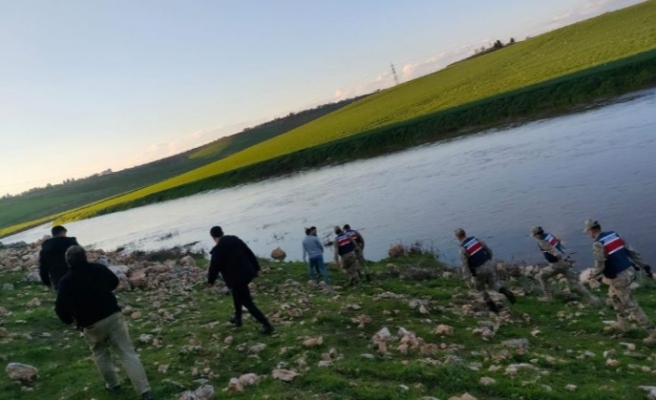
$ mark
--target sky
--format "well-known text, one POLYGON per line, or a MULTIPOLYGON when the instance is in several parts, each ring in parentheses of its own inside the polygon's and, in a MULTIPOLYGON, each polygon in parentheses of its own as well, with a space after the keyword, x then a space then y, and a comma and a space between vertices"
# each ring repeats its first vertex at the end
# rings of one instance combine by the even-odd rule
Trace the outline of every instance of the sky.
POLYGON ((458 0, 416 0, 409 2, 382 0, 298 0, 256 1, 198 0, 102 1, 0 0, 0 193, 16 194, 33 187, 91 175, 110 168, 115 171, 169 156, 287 113, 393 86, 390 62, 394 64, 400 79, 404 81, 433 72, 500 38, 504 43, 512 37, 519 40, 609 11, 642 2, 638 0, 458 0))

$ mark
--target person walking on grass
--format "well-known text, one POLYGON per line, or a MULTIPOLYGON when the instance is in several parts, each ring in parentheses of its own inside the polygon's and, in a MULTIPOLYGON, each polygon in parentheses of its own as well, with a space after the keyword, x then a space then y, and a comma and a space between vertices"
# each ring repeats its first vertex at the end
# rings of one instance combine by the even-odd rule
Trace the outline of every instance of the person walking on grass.
POLYGON ((584 232, 594 239, 593 248, 594 267, 589 279, 598 280, 605 278, 609 281, 609 290, 608 294, 611 300, 617 316, 617 321, 611 326, 609 330, 625 332, 631 329, 628 320, 630 315, 650 334, 643 341, 647 344, 656 344, 656 327, 639 305, 632 295, 630 286, 636 280, 634 266, 645 269, 646 265, 639 253, 626 242, 616 233, 612 231, 602 231, 600 224, 594 220, 586 220, 584 224, 584 232))
POLYGON ((306 236, 302 242, 303 254, 303 261, 306 262, 309 257, 309 269, 310 279, 314 281, 316 279, 321 276, 324 282, 328 285, 328 276, 325 265, 323 253, 324 253, 324 249, 323 245, 317 236, 317 230, 315 226, 310 228, 306 229, 306 236))
POLYGON ((263 327, 259 330, 263 334, 270 334, 274 332, 274 328, 265 316, 254 303, 248 285, 257 276, 260 269, 259 263, 253 252, 242 240, 235 236, 225 235, 221 227, 217 226, 210 229, 210 234, 216 245, 211 251, 211 259, 208 274, 208 284, 214 285, 220 272, 226 285, 230 289, 233 298, 235 313, 229 321, 237 327, 242 327, 242 307, 246 308, 249 312, 263 327))
POLYGON ((573 262, 565 252, 559 239, 549 233, 545 233, 541 227, 531 227, 531 234, 537 241, 537 246, 549 264, 541 269, 537 277, 543 291, 544 296, 540 300, 548 302, 553 301, 553 296, 549 279, 560 274, 562 274, 567 280, 571 289, 577 292, 588 300, 590 304, 597 307, 601 305, 601 301, 583 286, 578 277, 573 271, 573 262))
POLYGON ((337 265, 340 265, 340 257, 341 259, 341 266, 346 273, 349 279, 349 285, 354 286, 360 283, 360 273, 358 267, 358 263, 357 254, 360 250, 359 245, 346 233, 339 226, 335 226, 334 231, 337 236, 335 240, 334 249, 334 259, 337 265))
POLYGON ((365 275, 366 280, 369 282, 371 281, 371 275, 366 262, 363 252, 364 252, 365 242, 363 236, 357 231, 352 229, 348 223, 343 226, 343 231, 347 234, 357 243, 360 248, 360 250, 356 255, 361 268, 365 275))
POLYGON ((39 274, 42 282, 45 286, 53 288, 56 292, 59 288, 59 284, 62 277, 70 271, 65 259, 65 252, 72 246, 78 245, 76 239, 67 237, 67 229, 59 225, 52 228, 51 232, 53 237, 43 242, 39 255, 39 274))
POLYGON ((509 289, 501 286, 498 280, 495 269, 491 262, 493 254, 490 248, 483 242, 472 236, 468 237, 462 228, 455 229, 455 235, 461 244, 460 251, 463 275, 466 280, 472 280, 476 289, 481 295, 490 310, 498 314, 499 310, 497 305, 491 298, 485 287, 488 287, 502 294, 513 304, 517 301, 514 295, 509 289))
POLYGON ((65 258, 71 270, 61 279, 55 309, 61 321, 68 325, 75 324, 82 332, 91 349, 95 363, 105 382, 105 388, 111 392, 120 391, 120 385, 110 353, 110 348, 117 354, 134 388, 142 400, 154 400, 145 371, 130 339, 128 328, 113 292, 119 284, 119 278, 104 265, 88 262, 85 250, 79 246, 72 246, 65 252, 65 258))

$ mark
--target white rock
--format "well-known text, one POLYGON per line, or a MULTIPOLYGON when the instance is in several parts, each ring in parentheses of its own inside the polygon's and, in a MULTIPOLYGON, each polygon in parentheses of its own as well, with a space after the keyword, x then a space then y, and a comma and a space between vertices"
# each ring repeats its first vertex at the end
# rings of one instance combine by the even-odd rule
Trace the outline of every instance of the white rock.
POLYGON ((231 378, 227 387, 228 391, 233 392, 242 392, 244 389, 239 379, 235 378, 231 378))
POLYGON ((239 382, 244 386, 251 386, 256 384, 260 382, 261 381, 261 377, 256 374, 252 373, 248 373, 243 375, 239 377, 239 382))
POLYGON ((443 324, 439 324, 436 328, 434 332, 435 334, 443 336, 453 336, 454 334, 454 328, 448 325, 443 324))
POLYGON ((639 389, 643 390, 647 392, 647 398, 650 400, 656 400, 656 386, 639 386, 639 389))
POLYGON ((33 380, 38 377, 38 371, 34 366, 18 363, 11 363, 7 365, 6 370, 10 380, 24 382, 28 382, 33 380))
POLYGON ((565 386, 565 389, 568 391, 573 392, 577 390, 577 386, 572 384, 569 384, 565 386))
POLYGON ((213 399, 215 395, 215 391, 213 386, 209 385, 203 385, 194 391, 195 396, 200 400, 209 400, 213 399))
POLYGON ((251 347, 248 352, 250 354, 258 354, 263 351, 267 347, 266 344, 260 343, 251 347))
POLYGON ((274 369, 272 372, 272 377, 275 379, 287 382, 291 382, 294 379, 299 376, 299 374, 293 371, 288 370, 284 369, 274 369))
POLYGON ((496 382, 493 378, 487 377, 482 377, 479 381, 480 384, 484 386, 487 386, 495 384, 496 382))
POLYGON ((518 349, 523 349, 528 348, 530 344, 529 343, 528 339, 522 338, 518 339, 513 339, 502 342, 502 346, 518 349))

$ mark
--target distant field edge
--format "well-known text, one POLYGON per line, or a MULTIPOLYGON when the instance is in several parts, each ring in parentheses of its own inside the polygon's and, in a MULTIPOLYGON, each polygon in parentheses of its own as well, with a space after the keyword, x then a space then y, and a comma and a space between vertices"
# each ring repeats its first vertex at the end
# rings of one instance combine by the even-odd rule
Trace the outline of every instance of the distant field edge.
MULTIPOLYGON (((98 209, 98 202, 94 203, 94 209, 85 213, 84 206, 68 213, 58 214, 55 223, 65 223, 151 204, 180 198, 216 189, 227 188, 291 174, 315 168, 373 157, 444 139, 483 131, 488 129, 530 122, 535 120, 572 113, 594 106, 606 104, 621 95, 656 86, 656 48, 652 50, 543 82, 403 122, 363 132, 353 136, 271 159, 148 195, 141 198, 98 209)), ((44 218, 0 230, 0 238, 44 223, 44 218)))

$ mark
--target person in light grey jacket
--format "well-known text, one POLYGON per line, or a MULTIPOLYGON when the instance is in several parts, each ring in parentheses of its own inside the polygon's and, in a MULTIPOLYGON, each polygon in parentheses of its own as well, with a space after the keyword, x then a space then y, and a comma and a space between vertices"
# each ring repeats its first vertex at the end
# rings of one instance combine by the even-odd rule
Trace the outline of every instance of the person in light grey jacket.
POLYGON ((302 242, 303 252, 303 261, 307 262, 309 257, 309 269, 310 279, 315 280, 320 275, 325 283, 328 284, 328 275, 323 256, 324 248, 321 242, 317 236, 317 230, 315 226, 310 228, 306 229, 306 236, 302 242))

